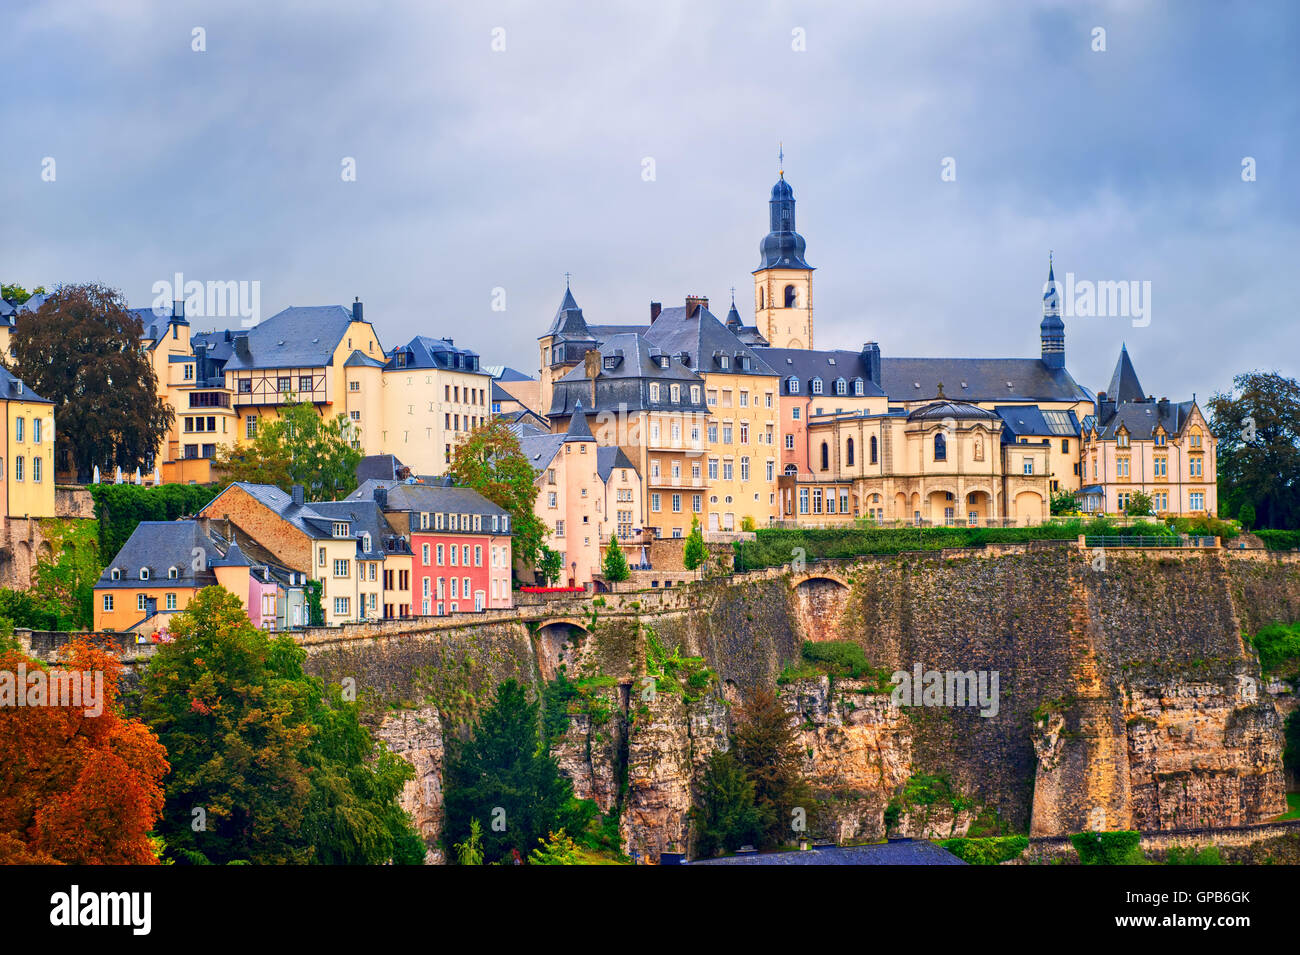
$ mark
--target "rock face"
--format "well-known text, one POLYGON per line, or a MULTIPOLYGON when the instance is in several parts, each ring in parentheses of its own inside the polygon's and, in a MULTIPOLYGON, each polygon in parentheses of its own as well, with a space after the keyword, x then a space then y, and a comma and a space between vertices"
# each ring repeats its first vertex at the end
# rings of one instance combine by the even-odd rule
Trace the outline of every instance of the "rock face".
POLYGON ((920 836, 963 834, 977 816, 1015 833, 1063 834, 1092 828, 1162 830, 1255 823, 1285 810, 1277 694, 1259 682, 1258 660, 1240 636, 1270 622, 1300 620, 1300 561, 1246 552, 1154 557, 1109 550, 1103 569, 1073 546, 1016 546, 950 553, 905 554, 815 564, 796 579, 780 570, 696 584, 676 604, 645 613, 591 602, 578 616, 532 628, 500 621, 407 640, 397 638, 309 648, 309 667, 325 676, 351 675, 383 699, 420 707, 386 718, 378 734, 415 764, 420 778, 407 789, 407 803, 433 848, 441 827, 442 726, 467 724, 497 681, 511 676, 540 689, 560 668, 592 687, 552 749, 579 796, 618 814, 626 850, 653 862, 661 852, 689 850, 691 801, 708 755, 728 745, 730 707, 760 688, 776 688, 783 669, 799 660, 803 641, 851 640, 877 670, 997 673, 1001 681, 996 714, 950 704, 900 706, 862 681, 797 678, 778 687, 806 754, 805 769, 821 810, 810 822, 813 836, 855 842, 884 836, 886 811, 914 779, 942 781, 945 800, 896 805, 894 832, 920 836), (665 647, 704 658, 717 681, 701 693, 663 692, 644 698, 647 630, 665 647))
POLYGON ((445 752, 441 721, 435 706, 426 706, 414 711, 404 711, 386 717, 374 733, 375 738, 408 761, 415 769, 415 779, 407 781, 400 798, 401 805, 411 816, 427 847, 426 864, 441 864, 445 858, 440 842, 443 821, 442 772, 445 752))

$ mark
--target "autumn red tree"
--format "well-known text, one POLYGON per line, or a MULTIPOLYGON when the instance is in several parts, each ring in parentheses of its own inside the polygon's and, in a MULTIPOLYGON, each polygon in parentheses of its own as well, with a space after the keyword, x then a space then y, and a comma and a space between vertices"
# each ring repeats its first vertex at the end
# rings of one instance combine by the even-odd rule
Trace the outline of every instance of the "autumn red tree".
MULTIPOLYGON (((165 750, 153 732, 139 720, 125 717, 118 702, 122 666, 114 655, 80 636, 69 643, 56 669, 102 674, 102 711, 89 717, 84 705, 57 705, 57 700, 34 706, 0 705, 0 864, 152 864, 157 861, 149 836, 163 808, 163 779, 169 769, 165 750)), ((11 646, 0 646, 0 673, 17 674, 22 663, 28 674, 50 668, 11 646)))

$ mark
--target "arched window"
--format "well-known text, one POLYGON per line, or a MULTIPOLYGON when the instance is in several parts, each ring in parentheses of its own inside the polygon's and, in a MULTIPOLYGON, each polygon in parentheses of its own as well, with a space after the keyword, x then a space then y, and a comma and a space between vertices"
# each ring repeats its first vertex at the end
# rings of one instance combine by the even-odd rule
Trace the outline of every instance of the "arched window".
POLYGON ((168 579, 177 579, 179 575, 178 567, 173 566, 168 568, 168 579))
POLYGON ((788 378, 788 389, 790 394, 798 394, 800 384, 798 379, 794 377, 788 378))
POLYGON ((797 466, 793 464, 790 464, 784 467, 784 474, 787 476, 797 476, 797 466))
POLYGON ((759 292, 759 308, 760 310, 764 308, 765 304, 764 289, 760 287, 759 292))
POLYGON ((823 380, 818 377, 811 380, 811 393, 815 395, 821 395, 823 392, 823 380))
POLYGON ((794 285, 786 285, 784 292, 785 308, 791 308, 797 306, 797 294, 794 285))
POLYGON ((870 440, 870 463, 873 465, 877 463, 878 459, 878 442, 876 436, 872 436, 870 440))
POLYGON ((942 461, 946 460, 946 443, 944 435, 940 433, 935 435, 934 444, 934 461, 942 461))
POLYGON ((150 574, 149 568, 145 567, 141 567, 139 572, 139 576, 141 580, 146 580, 150 578, 150 574))
POLYGON ((853 383, 854 387, 854 396, 862 396, 864 393, 864 384, 862 379, 856 378, 853 383))
POLYGON ((846 395, 846 384, 845 380, 841 378, 837 378, 834 383, 834 393, 837 395, 846 395))
POLYGON ((855 451, 853 439, 851 437, 847 439, 846 448, 846 464, 849 466, 853 466, 855 462, 855 451))
POLYGON ((114 567, 111 572, 111 579, 115 581, 121 579, 121 572, 120 568, 114 567))
POLYGON ((824 471, 829 469, 829 448, 827 443, 823 442, 821 445, 821 469, 824 471))

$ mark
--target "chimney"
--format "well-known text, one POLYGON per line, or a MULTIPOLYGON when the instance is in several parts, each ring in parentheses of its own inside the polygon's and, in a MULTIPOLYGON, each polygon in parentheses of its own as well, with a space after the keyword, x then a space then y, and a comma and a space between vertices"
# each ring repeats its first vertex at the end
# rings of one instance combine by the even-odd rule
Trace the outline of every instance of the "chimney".
POLYGON ((250 357, 250 350, 248 344, 248 331, 236 332, 233 339, 234 351, 242 357, 250 357))
POLYGON ((356 298, 352 310, 352 321, 358 322, 363 321, 363 303, 360 302, 359 298, 356 298))
POLYGON ((594 379, 599 375, 601 368, 601 352, 597 349, 589 349, 584 354, 584 374, 589 379, 594 379))
POLYGON ((657 318, 658 318, 661 312, 661 303, 657 302, 650 302, 650 321, 652 325, 657 318))
POLYGON ((375 502, 381 510, 387 509, 387 488, 377 485, 373 491, 373 496, 375 502))
POLYGON ((179 299, 173 301, 173 308, 172 317, 178 319, 183 319, 185 314, 184 299, 179 299))
POLYGON ((701 306, 706 309, 708 308, 708 298, 702 296, 688 295, 685 302, 686 308, 686 313, 688 318, 695 318, 701 306))
POLYGON ((1168 414, 1169 400, 1166 396, 1162 396, 1159 400, 1158 404, 1159 414, 1162 417, 1168 414))
POLYGON ((864 344, 862 350, 862 358, 867 371, 867 378, 878 387, 881 383, 881 356, 879 344, 873 341, 864 344))
POLYGON ((304 506, 305 502, 305 490, 302 484, 294 484, 291 489, 292 503, 297 506, 304 506))

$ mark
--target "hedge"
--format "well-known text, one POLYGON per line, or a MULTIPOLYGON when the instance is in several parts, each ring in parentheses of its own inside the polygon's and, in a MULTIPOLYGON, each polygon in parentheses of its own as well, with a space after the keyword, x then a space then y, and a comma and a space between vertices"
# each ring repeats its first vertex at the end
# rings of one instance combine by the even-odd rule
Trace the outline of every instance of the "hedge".
POLYGON ((1024 836, 1004 836, 1000 837, 960 838, 938 841, 939 846, 971 865, 995 865, 1020 857, 1029 845, 1029 839, 1024 836))
POLYGON ((739 541, 734 545, 737 571, 786 565, 801 549, 805 560, 847 558, 873 554, 893 554, 911 551, 941 550, 947 548, 974 547, 992 543, 1016 543, 1039 540, 1075 540, 1081 535, 1155 536, 1174 535, 1173 529, 1161 523, 1141 523, 1119 528, 1102 518, 1091 521, 1075 519, 1025 527, 981 528, 955 526, 887 528, 873 527, 852 527, 825 529, 764 529, 757 531, 755 541, 739 541))
POLYGON ((1254 535, 1261 539, 1268 550, 1293 550, 1300 549, 1300 530, 1261 529, 1254 531, 1254 535))
POLYGON ((131 484, 91 484, 88 489, 95 503, 95 515, 98 522, 98 537, 101 559, 108 563, 117 555, 140 521, 170 521, 195 514, 215 498, 218 488, 214 485, 172 484, 150 487, 131 484))

